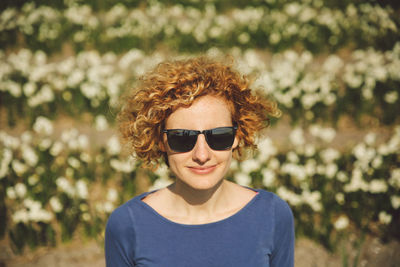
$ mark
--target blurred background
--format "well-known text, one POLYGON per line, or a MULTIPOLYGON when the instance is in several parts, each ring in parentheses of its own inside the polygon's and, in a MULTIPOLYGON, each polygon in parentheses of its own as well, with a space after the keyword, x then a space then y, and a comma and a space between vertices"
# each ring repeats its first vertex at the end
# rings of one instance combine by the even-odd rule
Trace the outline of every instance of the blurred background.
POLYGON ((400 259, 400 57, 400 5, 398 1, 360 0, 236 0, 177 0, 155 1, 131 0, 1 0, 0 8, 0 266, 104 266, 102 245, 106 220, 114 208, 141 192, 170 184, 169 172, 164 166, 154 172, 143 170, 140 162, 126 154, 119 141, 115 123, 121 94, 134 85, 138 77, 165 59, 203 54, 219 58, 231 55, 236 67, 254 81, 253 87, 261 89, 276 100, 284 115, 271 123, 271 127, 259 142, 259 152, 244 162, 234 162, 228 178, 240 184, 269 190, 276 193, 288 202, 293 210, 296 226, 296 266, 398 266, 400 259))

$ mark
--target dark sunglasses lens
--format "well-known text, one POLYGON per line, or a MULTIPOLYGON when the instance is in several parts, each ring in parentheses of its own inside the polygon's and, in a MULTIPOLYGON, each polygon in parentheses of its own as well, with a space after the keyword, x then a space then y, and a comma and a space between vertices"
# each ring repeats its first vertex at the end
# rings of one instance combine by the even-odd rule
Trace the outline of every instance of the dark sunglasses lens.
POLYGON ((206 133, 207 142, 210 147, 214 150, 226 150, 232 147, 234 140, 235 134, 235 130, 231 127, 222 127, 220 128, 216 128, 211 130, 206 133))
POLYGON ((197 139, 197 135, 195 132, 194 134, 187 130, 171 130, 173 131, 169 131, 167 137, 168 143, 171 149, 177 152, 187 152, 193 149, 197 139))

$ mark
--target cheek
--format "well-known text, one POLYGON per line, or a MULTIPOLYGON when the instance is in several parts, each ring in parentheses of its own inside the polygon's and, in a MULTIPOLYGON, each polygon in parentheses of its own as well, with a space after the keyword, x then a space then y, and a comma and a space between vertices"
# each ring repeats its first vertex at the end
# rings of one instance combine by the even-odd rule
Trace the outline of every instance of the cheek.
POLYGON ((232 154, 232 150, 228 150, 230 151, 218 151, 216 154, 216 158, 219 163, 222 163, 227 164, 228 169, 229 168, 233 153, 232 154))
POLYGON ((175 154, 168 151, 168 148, 167 150, 167 155, 166 155, 168 159, 171 170, 174 172, 181 166, 184 165, 185 161, 184 157, 183 157, 184 155, 180 153, 175 154))

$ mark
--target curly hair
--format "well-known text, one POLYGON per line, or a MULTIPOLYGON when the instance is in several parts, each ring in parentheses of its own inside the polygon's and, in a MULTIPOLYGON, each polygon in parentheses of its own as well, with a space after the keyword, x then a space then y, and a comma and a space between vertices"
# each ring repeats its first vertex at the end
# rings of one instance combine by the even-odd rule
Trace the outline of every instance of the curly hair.
POLYGON ((165 152, 161 151, 160 146, 162 139, 162 132, 166 120, 170 114, 180 107, 188 107, 198 98, 205 95, 212 95, 224 99, 230 108, 232 120, 238 127, 236 135, 239 141, 239 145, 234 151, 234 157, 239 160, 245 148, 256 149, 255 140, 262 129, 268 127, 271 116, 276 117, 280 116, 280 111, 275 103, 258 93, 253 93, 249 87, 250 83, 248 79, 240 74, 232 68, 231 64, 224 64, 203 56, 185 60, 168 61, 161 63, 153 70, 149 72, 139 79, 137 87, 131 90, 124 101, 124 105, 118 116, 119 128, 123 141, 128 144, 129 152, 135 154, 137 158, 143 160, 145 167, 157 167, 161 157, 166 158, 165 152))

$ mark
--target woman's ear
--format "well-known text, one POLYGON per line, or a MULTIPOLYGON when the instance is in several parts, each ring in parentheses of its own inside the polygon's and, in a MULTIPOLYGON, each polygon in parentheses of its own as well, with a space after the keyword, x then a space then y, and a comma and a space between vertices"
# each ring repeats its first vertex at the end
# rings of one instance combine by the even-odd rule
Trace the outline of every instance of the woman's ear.
POLYGON ((235 136, 234 142, 232 146, 232 149, 238 148, 237 147, 239 143, 239 140, 237 136, 235 136))

